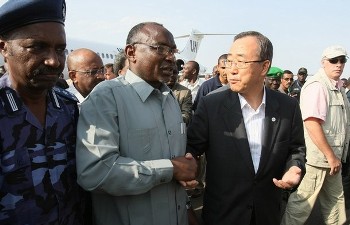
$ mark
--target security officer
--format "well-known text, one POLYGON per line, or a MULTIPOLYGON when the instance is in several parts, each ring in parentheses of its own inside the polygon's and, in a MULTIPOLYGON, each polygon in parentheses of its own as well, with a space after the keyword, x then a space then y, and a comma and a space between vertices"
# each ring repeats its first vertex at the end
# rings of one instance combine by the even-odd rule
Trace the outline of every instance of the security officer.
POLYGON ((62 89, 53 88, 65 65, 65 58, 66 38, 64 26, 65 14, 65 0, 50 1, 44 0, 9 0, 0 7, 0 51, 6 61, 8 72, 0 78, 0 192, 0 224, 27 224, 31 225, 42 224, 61 224, 78 225, 83 224, 84 194, 76 182, 75 141, 76 126, 78 111, 76 101, 72 95, 62 89))
POLYGON ((273 90, 278 91, 279 88, 281 83, 281 78, 283 74, 283 70, 277 67, 271 67, 268 72, 265 81, 265 86, 273 90))
POLYGON ((307 75, 308 77, 308 72, 306 68, 302 67, 298 70, 297 77, 298 79, 293 82, 289 89, 290 96, 295 97, 299 102, 300 98, 300 93, 303 86, 306 81, 307 75))

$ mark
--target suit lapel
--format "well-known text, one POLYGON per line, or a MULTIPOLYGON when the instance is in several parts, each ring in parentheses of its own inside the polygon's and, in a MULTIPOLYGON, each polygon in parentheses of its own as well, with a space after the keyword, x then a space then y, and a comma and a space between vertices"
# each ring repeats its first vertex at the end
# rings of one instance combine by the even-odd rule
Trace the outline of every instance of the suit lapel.
POLYGON ((250 149, 248 141, 244 122, 239 99, 237 93, 228 90, 227 93, 228 96, 226 97, 223 105, 224 109, 223 116, 226 127, 227 125, 228 135, 232 137, 232 150, 239 151, 244 161, 246 162, 247 166, 254 175, 255 173, 253 163, 251 156, 250 149))
POLYGON ((265 166, 268 161, 272 149, 275 142, 276 136, 278 132, 281 122, 281 118, 279 114, 279 107, 280 107, 279 103, 273 95, 278 94, 273 91, 274 90, 266 89, 266 98, 265 117, 263 122, 264 126, 262 142, 262 146, 261 155, 259 166, 257 173, 257 175, 259 175, 265 166))

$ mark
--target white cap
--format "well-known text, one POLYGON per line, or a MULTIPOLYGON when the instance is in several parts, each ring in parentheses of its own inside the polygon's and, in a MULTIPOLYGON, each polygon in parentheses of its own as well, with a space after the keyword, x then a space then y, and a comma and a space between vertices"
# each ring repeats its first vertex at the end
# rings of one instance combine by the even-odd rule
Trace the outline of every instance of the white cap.
POLYGON ((331 46, 327 48, 323 51, 322 55, 322 59, 323 58, 331 59, 339 56, 347 56, 347 53, 344 47, 340 46, 331 46))

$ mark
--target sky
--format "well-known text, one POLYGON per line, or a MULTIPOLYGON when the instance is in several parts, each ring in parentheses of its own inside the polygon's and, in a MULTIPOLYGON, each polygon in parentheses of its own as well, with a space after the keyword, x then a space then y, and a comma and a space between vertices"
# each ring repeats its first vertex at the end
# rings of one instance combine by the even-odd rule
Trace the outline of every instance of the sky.
MULTIPOLYGON (((66 0, 67 9, 66 24, 66 34, 70 37, 112 44, 124 47, 127 34, 132 27, 140 22, 153 21, 161 23, 175 36, 173 37, 189 34, 193 28, 203 33, 239 33, 243 31, 253 30, 258 31, 270 39, 274 47, 274 55, 272 66, 277 66, 284 70, 289 68, 295 75, 300 67, 307 67, 309 74, 313 74, 319 70, 322 51, 330 45, 342 45, 350 52, 350 1, 346 0, 267 0, 251 0, 247 1, 227 0, 210 1, 206 0, 126 0, 122 1, 116 0, 101 0, 97 1, 75 0, 66 0)), ((234 35, 228 36, 205 36, 200 46, 196 60, 202 65, 206 66, 209 73, 216 63, 219 56, 229 51, 234 35)), ((182 51, 187 39, 175 39, 178 49, 182 51)), ((350 65, 346 65, 342 77, 350 78, 350 65)), ((6 1, 0 0, 0 4, 6 1)))

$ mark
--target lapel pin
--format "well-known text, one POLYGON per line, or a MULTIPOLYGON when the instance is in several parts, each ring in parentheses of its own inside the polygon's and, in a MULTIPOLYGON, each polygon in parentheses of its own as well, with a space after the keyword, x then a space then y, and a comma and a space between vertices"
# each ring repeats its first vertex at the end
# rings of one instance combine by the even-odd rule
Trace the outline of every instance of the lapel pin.
POLYGON ((274 117, 272 117, 272 122, 275 122, 276 120, 276 118, 274 117))

